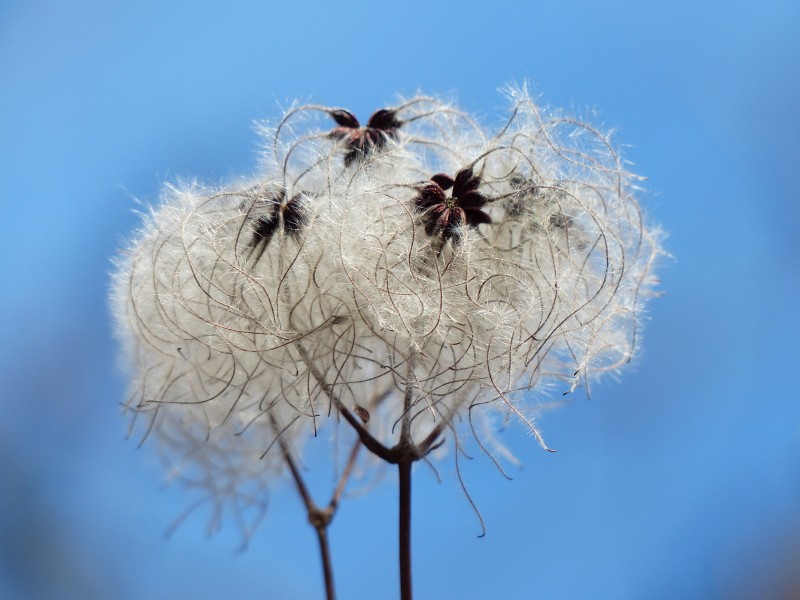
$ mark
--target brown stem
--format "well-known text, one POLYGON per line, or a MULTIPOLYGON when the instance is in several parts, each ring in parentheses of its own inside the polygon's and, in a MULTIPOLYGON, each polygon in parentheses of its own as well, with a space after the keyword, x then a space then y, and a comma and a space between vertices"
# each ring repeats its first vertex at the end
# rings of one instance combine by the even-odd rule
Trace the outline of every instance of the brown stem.
POLYGON ((355 465, 357 456, 361 447, 361 443, 360 440, 356 440, 350 453, 349 457, 333 495, 329 503, 329 507, 335 512, 344 489, 355 465))
POLYGON ((315 506, 309 509, 308 518, 317 533, 325 582, 327 600, 335 600, 335 592, 332 563, 330 555, 328 536, 327 530, 336 512, 340 498, 355 464, 359 449, 361 445, 360 441, 356 440, 350 454, 328 506, 324 509, 320 509, 315 506))
POLYGON ((413 595, 412 590, 411 538, 411 474, 412 460, 406 460, 398 463, 399 477, 399 557, 400 579, 401 600, 412 600, 413 595))
POLYGON ((399 561, 401 600, 412 600, 411 527, 411 471, 413 462, 419 458, 418 451, 413 442, 411 431, 411 411, 413 404, 413 393, 414 363, 413 358, 409 360, 404 399, 404 410, 401 428, 400 440, 396 448, 402 452, 398 462, 399 488, 399 547, 398 551, 399 561))
POLYGON ((303 361, 318 384, 334 404, 347 421, 355 430, 364 446, 374 454, 388 462, 395 462, 390 459, 391 453, 389 449, 367 431, 356 416, 348 409, 335 392, 331 385, 326 381, 324 376, 314 364, 303 346, 298 342, 296 346, 300 354, 303 361))
MULTIPOLYGON (((411 431, 411 414, 415 384, 413 355, 409 360, 400 437, 399 441, 391 448, 384 445, 369 432, 358 419, 344 404, 311 359, 303 346, 298 342, 297 347, 302 360, 317 383, 356 432, 358 439, 352 453, 343 477, 347 476, 354 463, 359 442, 375 455, 389 463, 398 465, 399 483, 399 547, 398 551, 399 559, 401 600, 412 600, 411 509, 411 472, 413 463, 422 458, 441 444, 438 440, 442 434, 444 423, 440 423, 418 446, 414 443, 411 431)), ((340 491, 338 487, 328 508, 328 514, 332 516, 340 491)))
MULTIPOLYGON (((327 513, 324 518, 320 519, 321 524, 314 525, 318 538, 325 583, 326 595, 326 600, 335 600, 335 591, 332 566, 330 554, 327 529, 333 514, 327 513)), ((312 515, 309 513, 309 520, 312 521, 312 515)), ((321 513, 328 511, 317 511, 321 513)))
POLYGON ((283 440, 279 438, 279 444, 286 462, 289 468, 297 488, 306 508, 308 520, 315 530, 317 534, 319 549, 321 557, 327 600, 335 600, 335 591, 327 530, 333 516, 333 510, 329 507, 323 510, 319 509, 314 502, 296 464, 283 440))
MULTIPOLYGON (((336 599, 330 548, 327 530, 335 514, 338 504, 347 482, 353 470, 361 443, 357 439, 355 443, 329 503, 326 508, 320 509, 313 500, 300 471, 283 439, 279 434, 278 442, 295 484, 306 508, 308 521, 316 530, 323 571, 327 600, 332 600, 336 599)), ((273 419, 273 427, 277 425, 273 419)))

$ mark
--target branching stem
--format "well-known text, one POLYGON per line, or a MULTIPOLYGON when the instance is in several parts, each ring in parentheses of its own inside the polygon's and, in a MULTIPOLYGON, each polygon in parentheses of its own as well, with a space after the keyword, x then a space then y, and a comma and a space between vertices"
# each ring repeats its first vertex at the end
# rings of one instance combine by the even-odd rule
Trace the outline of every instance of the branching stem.
MULTIPOLYGON (((287 464, 299 494, 306 508, 308 521, 316 531, 321 559, 327 600, 332 600, 336 598, 328 533, 328 528, 337 510, 339 501, 354 467, 361 444, 360 440, 356 440, 328 505, 324 508, 318 507, 312 497, 297 465, 283 437, 279 435, 278 440, 283 457, 287 464)), ((273 428, 278 425, 272 420, 273 428)))
MULTIPOLYGON (((313 378, 356 432, 359 438, 356 444, 362 444, 371 452, 388 463, 397 465, 399 478, 398 521, 399 545, 398 549, 400 576, 401 600, 412 600, 411 527, 411 473, 413 463, 424 458, 443 443, 442 434, 447 421, 443 419, 418 445, 414 442, 411 431, 412 409, 414 405, 415 376, 414 369, 414 357, 409 357, 404 398, 404 408, 401 425, 400 439, 394 446, 388 447, 373 436, 347 406, 342 401, 314 363, 299 341, 296 345, 302 359, 313 378)), ((354 462, 354 453, 350 462, 354 462)))

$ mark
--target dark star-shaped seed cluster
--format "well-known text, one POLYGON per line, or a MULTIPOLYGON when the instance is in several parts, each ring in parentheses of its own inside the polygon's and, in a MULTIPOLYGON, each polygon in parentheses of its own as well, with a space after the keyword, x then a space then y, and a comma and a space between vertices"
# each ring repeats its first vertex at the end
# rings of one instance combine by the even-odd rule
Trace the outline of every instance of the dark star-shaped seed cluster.
POLYGON ((431 180, 423 185, 414 201, 416 208, 422 212, 422 222, 428 236, 440 236, 444 241, 451 240, 457 242, 460 228, 466 225, 477 228, 481 224, 491 223, 491 217, 482 210, 489 199, 478 191, 481 181, 480 176, 474 174, 472 168, 466 168, 457 173, 455 179, 445 174, 434 175, 431 180), (453 188, 450 197, 445 192, 453 188))
POLYGON ((252 237, 249 244, 253 251, 258 253, 257 262, 270 242, 275 233, 282 228, 284 232, 294 238, 298 238, 307 222, 305 194, 299 193, 287 200, 285 191, 281 191, 272 194, 258 201, 261 206, 266 205, 266 213, 256 216, 252 237))
POLYGON ((396 139, 399 129, 402 125, 402 121, 397 117, 397 111, 390 109, 381 109, 375 112, 369 119, 366 126, 362 127, 356 117, 349 111, 342 109, 330 111, 330 115, 338 125, 329 133, 333 137, 343 141, 346 151, 344 158, 345 165, 349 166, 355 162, 366 157, 372 152, 385 146, 390 139, 396 139))

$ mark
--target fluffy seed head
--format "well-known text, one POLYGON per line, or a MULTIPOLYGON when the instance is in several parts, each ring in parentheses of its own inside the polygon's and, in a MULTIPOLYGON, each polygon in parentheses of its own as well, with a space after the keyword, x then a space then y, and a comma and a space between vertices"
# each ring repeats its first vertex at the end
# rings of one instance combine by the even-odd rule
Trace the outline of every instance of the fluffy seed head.
POLYGON ((165 188, 161 205, 151 211, 116 269, 113 297, 118 329, 134 373, 128 410, 162 446, 176 473, 204 484, 210 496, 244 505, 283 464, 273 447, 279 436, 296 452, 315 435, 333 444, 354 434, 338 417, 350 410, 371 434, 391 445, 404 414, 409 414, 411 437, 420 441, 437 430, 458 442, 466 424, 487 453, 503 452, 486 425, 513 416, 539 437, 532 419, 535 403, 528 390, 544 390, 560 383, 568 392, 626 364, 636 350, 644 299, 654 291, 653 265, 660 253, 661 232, 646 221, 635 198, 637 178, 627 171, 606 135, 589 126, 536 105, 525 90, 513 90, 511 116, 496 134, 486 131, 461 111, 436 99, 421 97, 376 112, 364 128, 350 111, 313 106, 292 108, 274 128, 263 128, 267 144, 260 178, 221 189, 207 189, 197 184, 165 188), (338 124, 331 133, 326 117, 338 124))

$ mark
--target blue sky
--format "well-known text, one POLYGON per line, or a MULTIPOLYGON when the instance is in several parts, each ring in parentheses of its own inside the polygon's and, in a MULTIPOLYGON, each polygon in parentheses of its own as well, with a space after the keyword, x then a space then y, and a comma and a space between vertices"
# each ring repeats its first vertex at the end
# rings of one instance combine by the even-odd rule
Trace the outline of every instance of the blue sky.
MULTIPOLYGON (((0 222, 1 335, 0 353, 0 598, 322 598, 313 534, 292 488, 276 486, 265 521, 243 554, 233 527, 207 540, 202 515, 192 517, 166 542, 163 533, 191 500, 181 489, 165 489, 152 452, 126 440, 120 409, 127 384, 117 365, 106 299, 111 258, 136 225, 138 201, 155 201, 162 182, 189 176, 217 183, 257 170, 257 139, 252 126, 295 98, 348 107, 360 116, 413 92, 456 94, 461 106, 491 123, 503 113, 498 87, 527 79, 546 104, 560 106, 613 130, 636 171, 648 177, 641 204, 670 234, 667 245, 675 258, 660 269, 666 295, 650 303, 643 350, 633 369, 542 418, 542 430, 556 454, 545 453, 519 430, 508 440, 525 464, 508 482, 484 459, 466 465, 469 487, 489 528, 485 539, 452 473, 440 485, 422 468, 415 481, 414 562, 418 598, 687 599, 791 598, 800 594, 800 410, 794 378, 800 375, 796 300, 800 287, 797 235, 800 219, 796 174, 800 148, 800 5, 790 1, 741 2, 413 2, 386 7, 364 2, 314 2, 167 3, 9 1, 0 8, 0 202, 7 214, 0 222)), ((330 531, 341 598, 396 597, 394 483, 389 476, 378 489, 344 503, 330 531)))

